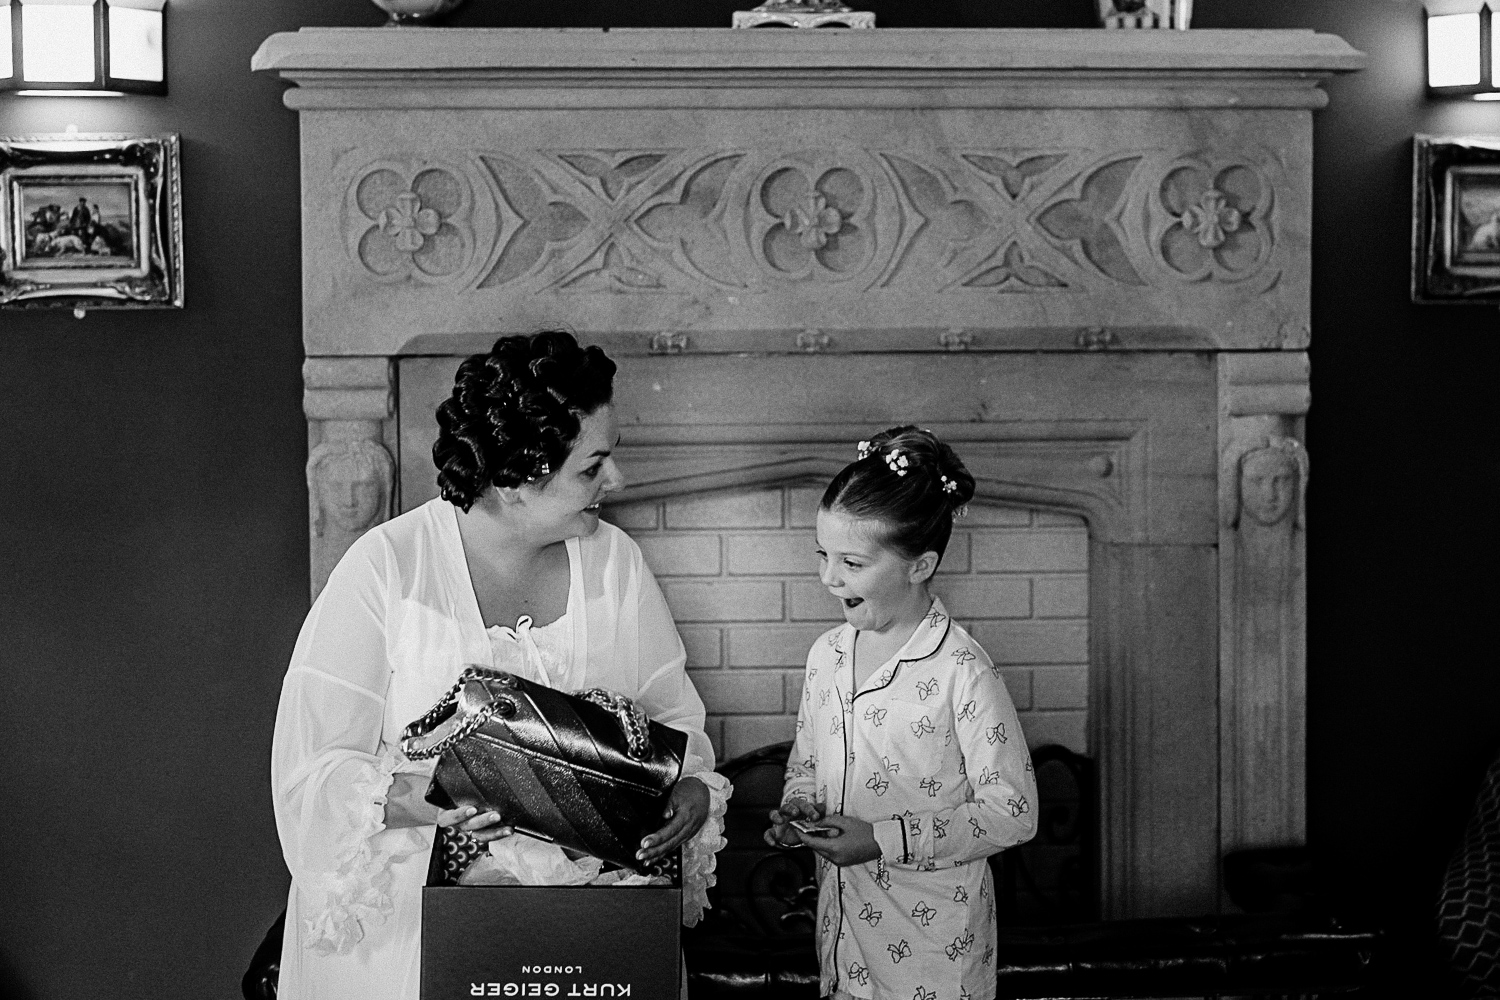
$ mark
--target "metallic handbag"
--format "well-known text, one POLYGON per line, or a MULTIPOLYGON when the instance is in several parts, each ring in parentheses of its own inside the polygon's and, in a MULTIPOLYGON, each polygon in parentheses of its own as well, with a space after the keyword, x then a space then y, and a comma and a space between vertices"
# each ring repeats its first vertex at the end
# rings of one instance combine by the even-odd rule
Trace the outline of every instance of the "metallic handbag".
POLYGON ((573 695, 499 671, 470 665, 435 707, 405 729, 401 746, 408 759, 439 758, 425 799, 443 809, 473 806, 481 812, 494 811, 516 831, 643 874, 660 874, 670 868, 667 859, 647 866, 634 857, 642 838, 662 827, 670 792, 681 775, 688 734, 650 720, 626 697, 599 688, 573 695))

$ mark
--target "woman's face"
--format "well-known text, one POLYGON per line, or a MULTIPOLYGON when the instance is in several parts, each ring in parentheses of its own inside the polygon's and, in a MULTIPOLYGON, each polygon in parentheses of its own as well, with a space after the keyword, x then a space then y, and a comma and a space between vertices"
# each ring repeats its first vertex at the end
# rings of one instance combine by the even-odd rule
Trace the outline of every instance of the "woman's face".
POLYGON ((931 574, 879 541, 882 526, 879 522, 819 508, 816 520, 817 551, 820 559, 820 579, 831 594, 841 602, 846 620, 858 630, 883 632, 894 626, 908 624, 925 613, 930 601, 925 584, 931 574))
POLYGON ((624 488, 624 480, 612 454, 620 439, 613 406, 605 405, 580 420, 580 432, 563 466, 548 477, 516 488, 517 502, 512 511, 523 519, 528 533, 546 543, 573 537, 590 535, 598 529, 600 504, 606 496, 624 488))

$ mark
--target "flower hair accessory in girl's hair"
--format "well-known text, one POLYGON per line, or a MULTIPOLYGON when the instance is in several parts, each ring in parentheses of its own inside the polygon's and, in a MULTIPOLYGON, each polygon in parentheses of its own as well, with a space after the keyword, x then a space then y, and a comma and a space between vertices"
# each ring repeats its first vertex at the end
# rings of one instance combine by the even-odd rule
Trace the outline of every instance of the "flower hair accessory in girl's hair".
POLYGON ((996 943, 993 875, 982 859, 1030 839, 1036 829, 1034 774, 1010 697, 986 653, 928 590, 958 514, 974 493, 974 480, 952 449, 926 430, 897 427, 858 444, 859 458, 834 477, 819 504, 816 533, 820 582, 840 604, 845 622, 816 641, 808 655, 804 691, 781 804, 765 837, 777 847, 809 847, 840 876, 821 879, 817 931, 823 996, 944 997, 994 995, 996 943))

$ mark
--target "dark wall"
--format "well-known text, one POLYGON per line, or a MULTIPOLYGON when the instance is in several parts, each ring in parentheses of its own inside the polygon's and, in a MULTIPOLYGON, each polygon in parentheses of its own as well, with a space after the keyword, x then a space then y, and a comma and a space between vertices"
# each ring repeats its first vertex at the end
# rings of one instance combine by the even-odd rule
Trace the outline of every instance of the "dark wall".
MULTIPOLYGON (((249 75, 249 56, 267 34, 311 24, 376 25, 381 15, 364 0, 171 0, 169 97, 91 100, 0 97, 0 131, 178 131, 183 137, 188 309, 141 314, 0 311, 0 499, 5 535, 0 580, 0 714, 8 752, 0 888, 0 996, 233 998, 245 960, 283 901, 286 883, 267 794, 268 748, 279 682, 306 603, 305 433, 300 407, 297 130, 278 81, 249 75)), ((1496 602, 1491 511, 1497 472, 1488 411, 1496 365, 1496 311, 1480 307, 1415 308, 1407 302, 1411 133, 1500 133, 1500 106, 1427 101, 1422 89, 1421 6, 1409 0, 1198 0, 1199 27, 1308 27, 1339 34, 1372 56, 1371 70, 1329 84, 1332 106, 1318 116, 1311 456, 1310 836, 1340 902, 1417 936, 1431 911, 1434 881, 1497 733, 1500 673, 1477 639, 1496 602)), ((726 25, 734 1, 528 5, 472 0, 453 21, 461 25, 726 25)), ((1093 1, 872 3, 885 26, 1088 26, 1093 1)))

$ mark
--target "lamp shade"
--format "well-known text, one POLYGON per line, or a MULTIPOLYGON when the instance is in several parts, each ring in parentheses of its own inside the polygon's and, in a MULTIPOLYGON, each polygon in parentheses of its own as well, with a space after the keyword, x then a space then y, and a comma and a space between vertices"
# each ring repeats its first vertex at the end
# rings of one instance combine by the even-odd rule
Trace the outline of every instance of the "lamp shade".
POLYGON ((0 88, 30 94, 78 94, 165 93, 165 0, 0 0, 0 88))
POLYGON ((1477 99, 1492 99, 1500 97, 1493 50, 1496 16, 1489 4, 1472 0, 1429 0, 1426 9, 1427 74, 1429 92, 1438 95, 1471 96, 1477 99))

